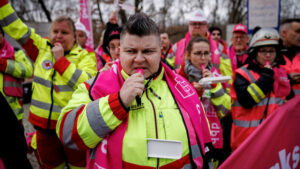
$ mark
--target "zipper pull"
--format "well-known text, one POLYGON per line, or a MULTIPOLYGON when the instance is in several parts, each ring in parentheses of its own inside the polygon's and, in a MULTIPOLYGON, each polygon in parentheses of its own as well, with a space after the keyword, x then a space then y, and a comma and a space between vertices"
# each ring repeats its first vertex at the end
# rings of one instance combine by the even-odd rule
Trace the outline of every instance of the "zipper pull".
POLYGON ((153 90, 152 88, 149 88, 151 92, 154 96, 160 100, 161 100, 161 97, 156 94, 153 90))

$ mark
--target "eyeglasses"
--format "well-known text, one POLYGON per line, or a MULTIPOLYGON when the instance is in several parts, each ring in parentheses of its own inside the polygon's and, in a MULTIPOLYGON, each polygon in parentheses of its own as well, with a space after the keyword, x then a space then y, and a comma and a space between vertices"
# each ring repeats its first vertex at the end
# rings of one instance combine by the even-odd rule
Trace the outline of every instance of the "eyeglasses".
POLYGON ((200 57, 205 56, 203 57, 208 57, 212 54, 210 52, 206 51, 204 53, 200 52, 195 52, 192 54, 200 57))
POLYGON ((190 22, 189 25, 194 26, 201 26, 208 25, 206 23, 202 22, 190 22))
POLYGON ((269 53, 271 55, 275 55, 276 54, 276 50, 258 50, 258 52, 264 55, 267 55, 269 53))
POLYGON ((241 39, 241 40, 245 38, 247 36, 232 36, 234 37, 232 38, 236 40, 241 39))

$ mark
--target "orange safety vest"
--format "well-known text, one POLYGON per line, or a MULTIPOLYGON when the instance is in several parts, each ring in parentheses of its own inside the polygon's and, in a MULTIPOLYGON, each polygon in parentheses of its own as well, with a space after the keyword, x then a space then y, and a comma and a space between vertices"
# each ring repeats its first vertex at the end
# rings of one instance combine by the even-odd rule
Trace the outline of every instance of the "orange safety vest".
MULTIPOLYGON (((286 64, 282 66, 286 71, 288 75, 289 74, 291 77, 291 74, 296 73, 300 73, 300 53, 298 54, 293 58, 292 63, 285 55, 284 58, 286 62, 286 64)), ((295 94, 296 95, 300 95, 300 84, 295 84, 293 85, 292 86, 293 90, 295 94)))
MULTIPOLYGON (((231 112, 232 110, 232 115, 233 121, 231 135, 231 146, 234 151, 260 124, 265 117, 264 113, 266 109, 266 106, 268 106, 266 116, 268 116, 280 105, 285 102, 284 100, 275 96, 273 91, 271 91, 270 95, 266 95, 266 97, 262 99, 262 101, 257 104, 253 107, 248 109, 243 107, 239 102, 237 98, 236 92, 232 84, 230 92, 231 91, 230 95, 233 101, 232 107, 231 112)), ((238 69, 236 69, 236 73, 238 73, 248 80, 251 84, 258 80, 261 75, 251 70, 247 69, 248 65, 245 65, 238 69)), ((262 97, 257 94, 257 97, 262 97)))

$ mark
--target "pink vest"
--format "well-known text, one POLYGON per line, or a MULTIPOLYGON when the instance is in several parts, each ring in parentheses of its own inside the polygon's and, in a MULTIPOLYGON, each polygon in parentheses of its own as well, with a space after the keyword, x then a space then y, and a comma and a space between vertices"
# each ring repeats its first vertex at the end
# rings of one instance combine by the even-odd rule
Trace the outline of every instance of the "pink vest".
MULTIPOLYGON (((162 63, 164 70, 164 75, 169 86, 178 104, 184 119, 189 134, 190 140, 190 146, 197 145, 199 141, 203 155, 205 154, 204 149, 204 143, 211 142, 211 139, 205 114, 204 115, 202 104, 201 104, 194 88, 183 78, 177 74, 176 74, 166 65, 162 63)), ((122 169, 122 144, 124 135, 127 128, 128 123, 128 119, 127 119, 116 128, 112 134, 108 136, 101 141, 96 148, 95 157, 94 159, 90 159, 89 153, 88 151, 87 168, 90 169, 99 168, 108 169, 122 169)), ((115 92, 118 92, 123 85, 124 81, 121 75, 121 66, 119 60, 117 60, 109 71, 103 72, 101 73, 90 90, 90 93, 93 99, 99 98, 115 92), (110 83, 113 81, 115 83, 110 83)), ((199 169, 203 167, 203 159, 201 155, 200 157, 192 159, 199 169)))
MULTIPOLYGON (((3 90, 6 96, 21 97, 23 96, 23 92, 22 81, 21 79, 14 78, 14 77, 6 73, 3 73, 3 90)), ((4 39, 3 43, 3 47, 0 50, 0 58, 6 59, 15 60, 14 55, 14 50, 12 46, 4 39)))
MULTIPOLYGON (((230 47, 230 52, 229 57, 231 61, 232 69, 233 73, 238 67, 237 62, 237 59, 235 51, 233 46, 230 47)), ((248 56, 249 55, 245 54, 242 56, 242 63, 245 63, 246 60, 248 56)))

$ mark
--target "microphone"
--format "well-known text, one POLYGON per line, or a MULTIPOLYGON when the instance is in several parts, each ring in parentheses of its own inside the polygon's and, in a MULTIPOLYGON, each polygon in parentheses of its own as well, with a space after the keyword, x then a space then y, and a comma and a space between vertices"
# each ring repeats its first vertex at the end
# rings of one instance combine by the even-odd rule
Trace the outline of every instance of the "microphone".
MULTIPOLYGON (((139 105, 140 107, 141 103, 141 97, 143 97, 138 95, 134 98, 136 98, 137 105, 139 105)), ((137 68, 137 73, 139 73, 143 75, 143 70, 144 69, 140 68, 138 70, 137 68)))

